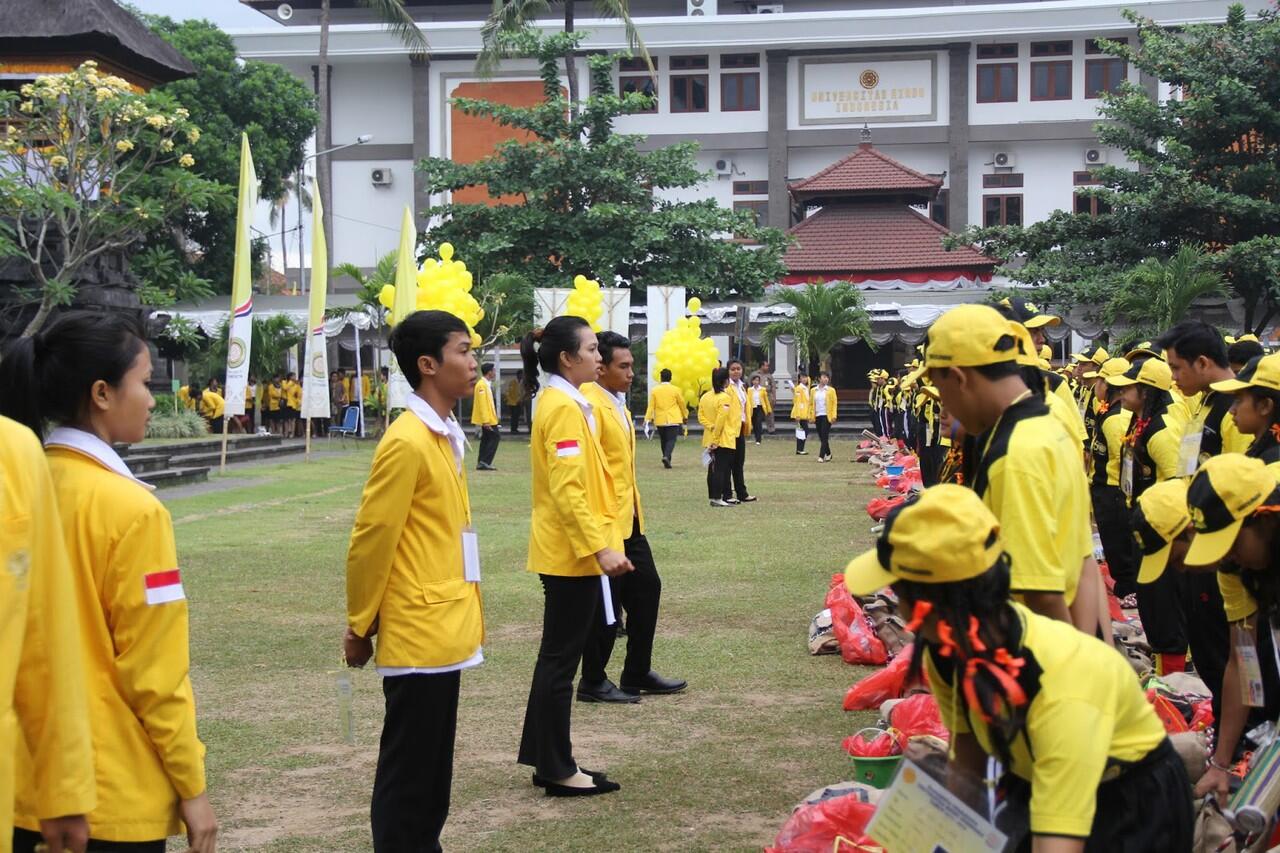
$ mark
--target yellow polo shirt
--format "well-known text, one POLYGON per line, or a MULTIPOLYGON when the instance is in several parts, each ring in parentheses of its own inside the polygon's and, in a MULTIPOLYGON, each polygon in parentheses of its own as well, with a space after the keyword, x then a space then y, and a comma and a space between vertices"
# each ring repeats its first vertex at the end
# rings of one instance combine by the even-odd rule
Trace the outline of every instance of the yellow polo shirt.
MULTIPOLYGON (((1013 604, 1023 628, 1020 647, 1009 651, 1025 661, 1018 679, 1028 699, 1025 727, 1010 745, 1012 765, 1008 770, 1031 784, 1030 822, 1032 834, 1087 838, 1091 832, 1099 783, 1108 766, 1140 761, 1165 740, 1165 730, 1124 658, 1111 647, 1065 623, 1036 614, 1019 604, 1013 604)), ((954 663, 928 650, 925 660, 928 677, 944 723, 952 733, 972 733, 984 750, 994 755, 994 745, 985 721, 966 707, 954 663)))
POLYGON ((1095 422, 1095 429, 1091 444, 1091 451, 1093 458, 1093 485, 1118 487, 1120 483, 1122 456, 1125 435, 1132 417, 1132 412, 1125 410, 1118 401, 1110 404, 1107 411, 1099 415, 1095 422))
POLYGON ((5 651, 0 657, 0 852, 11 849, 16 781, 30 814, 27 828, 36 829, 35 819, 91 813, 97 801, 88 701, 77 616, 76 583, 67 555, 55 494, 45 456, 35 435, 15 421, 0 416, 0 648, 5 651), (24 757, 21 773, 15 776, 15 755, 19 751, 24 757))
POLYGON ((1000 521, 1006 549, 1011 558, 1012 592, 1063 592, 1068 605, 1074 600, 1084 557, 1093 552, 1089 494, 1077 443, 1039 398, 1029 395, 1008 408, 998 422, 977 440, 981 451, 971 486, 1000 521))

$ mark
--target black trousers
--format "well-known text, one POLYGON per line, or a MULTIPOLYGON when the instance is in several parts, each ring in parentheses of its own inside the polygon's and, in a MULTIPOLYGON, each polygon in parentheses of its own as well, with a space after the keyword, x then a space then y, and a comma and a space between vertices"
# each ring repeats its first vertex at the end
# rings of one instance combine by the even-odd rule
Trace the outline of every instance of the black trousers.
POLYGON ((657 429, 661 446, 662 459, 670 463, 681 429, 679 425, 658 426, 657 429))
POLYGON ((744 474, 746 453, 746 435, 739 435, 733 452, 732 471, 733 488, 738 500, 745 501, 749 495, 747 491, 744 474))
POLYGON ((752 428, 754 439, 757 444, 761 443, 764 426, 765 416, 762 408, 755 408, 752 413, 752 428))
POLYGON ((500 442, 500 428, 496 425, 482 427, 480 443, 478 454, 478 464, 487 465, 492 465, 500 442))
POLYGON ((1122 491, 1118 486, 1092 485, 1091 492, 1094 514, 1111 576, 1115 581, 1115 596, 1122 598, 1137 591, 1137 578, 1140 565, 1132 536, 1131 514, 1122 491))
POLYGON ((1155 654, 1186 654, 1187 641, 1178 572, 1168 569, 1153 583, 1136 585, 1138 608, 1141 622, 1152 650, 1155 654))
POLYGON ((831 451, 829 443, 830 431, 830 421, 828 417, 824 415, 818 415, 816 418, 816 426, 820 442, 820 451, 819 455, 820 459, 831 456, 831 451))
POLYGON ((712 491, 713 499, 727 500, 733 497, 732 486, 732 478, 734 467, 735 449, 721 447, 714 450, 712 464, 712 491))
MULTIPOLYGON (((621 614, 624 608, 627 615, 627 652, 619 683, 636 683, 652 670, 652 653, 661 596, 661 580, 656 568, 648 541, 639 531, 638 522, 633 522, 632 534, 624 543, 624 551, 636 570, 617 578, 610 578, 614 614, 621 614)), ((584 684, 599 684, 607 679, 607 668, 616 642, 618 624, 606 626, 602 617, 592 621, 591 632, 584 650, 581 677, 584 684)))
POLYGON ((570 577, 543 574, 539 576, 544 589, 544 613, 542 638, 532 680, 517 763, 533 767, 539 776, 552 781, 568 778, 577 771, 577 763, 573 756, 570 728, 574 679, 595 620, 601 619, 601 586, 598 576, 570 577))
POLYGON ((807 420, 798 420, 796 423, 796 427, 806 433, 806 438, 804 439, 796 438, 796 449, 797 453, 804 451, 809 427, 807 420))
POLYGON ((524 408, 523 403, 518 403, 514 405, 508 405, 509 415, 510 432, 514 434, 518 433, 522 414, 524 408))
POLYGON ((1178 573, 1182 591, 1182 600, 1185 612, 1188 647, 1197 673, 1212 693, 1212 703, 1215 719, 1221 719, 1222 687, 1226 666, 1231 653, 1229 629, 1215 571, 1178 573))
POLYGON ((708 450, 704 446, 704 453, 709 453, 710 460, 706 467, 706 477, 708 496, 710 500, 720 499, 722 495, 719 485, 716 462, 716 450, 708 450))
MULTIPOLYGON (((1195 810, 1191 795, 1191 786, 1183 764, 1170 742, 1166 739, 1147 756, 1124 769, 1120 777, 1098 784, 1093 822, 1085 848, 1086 853, 1167 853, 1193 850, 1195 810)), ((1012 849, 1028 853, 1032 846, 1029 809, 1032 785, 1008 773, 1001 783, 1006 795, 1004 810, 997 817, 996 824, 1011 840, 1020 839, 1012 849)))
POLYGON ((919 452, 922 485, 928 487, 939 483, 939 474, 946 455, 946 449, 938 445, 925 445, 919 452))
MULTIPOLYGON (((104 841, 90 838, 87 847, 87 853, 164 853, 167 844, 164 839, 153 841, 133 842, 104 841)), ((45 843, 40 833, 20 828, 14 828, 12 837, 13 853, 33 853, 37 845, 45 843)))
POLYGON ((374 853, 415 853, 441 850, 439 838, 449 811, 460 680, 460 672, 432 675, 407 675, 383 678, 385 713, 372 797, 371 821, 374 853))

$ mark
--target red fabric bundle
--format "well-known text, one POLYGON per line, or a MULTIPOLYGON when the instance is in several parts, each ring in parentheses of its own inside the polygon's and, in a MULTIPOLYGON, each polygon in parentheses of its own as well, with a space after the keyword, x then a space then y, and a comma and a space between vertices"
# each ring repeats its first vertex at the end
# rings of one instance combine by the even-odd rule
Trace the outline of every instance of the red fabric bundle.
POLYGON ((889 724, 901 733, 904 739, 921 735, 930 735, 945 741, 949 740, 950 735, 940 716, 940 711, 935 697, 929 693, 917 693, 907 697, 893 707, 889 715, 889 724))
POLYGON ((861 731, 844 739, 842 746, 850 756, 862 758, 872 758, 887 757, 902 754, 904 738, 890 731, 881 731, 869 738, 861 731))
POLYGON ((887 650, 859 605, 852 597, 842 582, 830 589, 825 604, 831 611, 833 629, 840 646, 842 658, 849 664, 882 665, 888 661, 887 650))
POLYGON ((867 710, 877 709, 884 701, 901 697, 905 687, 905 679, 912 655, 912 645, 907 645, 888 666, 859 680, 847 691, 843 704, 844 711, 867 710))
POLYGON ((903 495, 885 498, 876 498, 868 502, 866 508, 869 516, 874 520, 879 521, 883 521, 893 509, 905 502, 907 496, 903 495))
POLYGON ((803 805, 792 814, 779 833, 772 847, 766 849, 765 853, 831 853, 834 849, 846 853, 878 853, 883 849, 864 836, 866 826, 875 812, 875 805, 859 801, 857 794, 847 794, 817 803, 803 805))

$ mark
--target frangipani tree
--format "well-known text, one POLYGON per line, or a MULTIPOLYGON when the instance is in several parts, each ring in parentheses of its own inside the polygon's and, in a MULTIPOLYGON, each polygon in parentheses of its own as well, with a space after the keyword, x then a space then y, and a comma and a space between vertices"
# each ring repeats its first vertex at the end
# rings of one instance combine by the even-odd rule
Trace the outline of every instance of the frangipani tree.
POLYGON ((161 96, 138 94, 125 79, 100 72, 95 62, 89 60, 72 72, 39 77, 16 92, 0 92, 0 212, 0 257, 20 258, 29 271, 32 286, 18 290, 10 306, 22 310, 36 309, 21 332, 26 337, 39 331, 55 307, 72 302, 77 274, 98 257, 125 249, 140 241, 147 231, 163 227, 182 209, 208 206, 230 190, 189 172, 195 158, 184 149, 199 139, 201 131, 190 122, 188 113, 161 96))

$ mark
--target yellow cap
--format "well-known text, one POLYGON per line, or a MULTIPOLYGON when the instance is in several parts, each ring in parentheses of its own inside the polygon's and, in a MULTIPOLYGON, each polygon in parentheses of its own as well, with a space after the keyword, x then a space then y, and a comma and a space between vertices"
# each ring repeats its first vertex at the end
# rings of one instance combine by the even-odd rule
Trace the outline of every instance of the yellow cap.
POLYGON ((1133 365, 1123 374, 1111 377, 1107 380, 1109 385, 1115 387, 1124 387, 1136 384, 1143 384, 1167 391, 1172 387, 1172 375, 1170 367, 1164 361, 1157 359, 1148 359, 1139 364, 1133 365))
POLYGON ((1210 387, 1215 391, 1232 393, 1254 387, 1280 392, 1280 353, 1256 357, 1249 362, 1234 379, 1213 383, 1210 387))
POLYGON ((916 383, 926 371, 927 368, 923 365, 918 365, 909 373, 903 377, 902 382, 904 386, 916 383))
POLYGON ((1191 519, 1197 534, 1188 551, 1185 561, 1190 566, 1209 566, 1220 562, 1230 550, 1245 519, 1270 500, 1277 500, 1277 478, 1262 460, 1236 453, 1212 456, 1191 479, 1187 497, 1191 519))
POLYGON ((1035 304, 1018 297, 1004 298, 999 304, 1011 310, 1014 315, 1016 321, 1030 329, 1061 325, 1061 317, 1041 312, 1035 304))
POLYGON ((1141 563, 1137 581, 1141 583, 1151 583, 1158 579, 1166 569, 1173 541, 1192 523, 1187 504, 1188 485, 1186 479, 1170 479, 1151 486, 1138 497, 1131 519, 1133 534, 1141 554, 1141 563))
POLYGON ((1040 367, 1040 360, 1029 331, 1023 324, 1016 323, 1009 323, 1017 340, 1018 354, 1015 361, 1022 366, 1040 367))
POLYGON ((943 314, 928 330, 925 363, 927 368, 957 367, 971 367, 1015 361, 1019 356, 1018 340, 1015 330, 1022 328, 1001 316, 995 309, 985 305, 970 304, 956 307, 943 314))
POLYGON ((1041 346, 1038 353, 1041 360, 1050 361, 1052 358, 1052 349, 1047 343, 1046 345, 1041 346))
POLYGON ((1164 358, 1163 352, 1155 347, 1151 341, 1144 341, 1137 344, 1128 351, 1124 357, 1133 362, 1136 358, 1147 357, 1151 357, 1163 360, 1164 358))
POLYGON ((1098 370, 1083 373, 1081 378, 1090 379, 1103 378, 1108 380, 1113 377, 1122 375, 1132 367, 1126 358, 1116 357, 1106 360, 1098 370))
POLYGON ((924 490, 916 501, 907 503, 890 513, 874 548, 853 559, 845 569, 845 584, 853 595, 867 595, 901 579, 933 584, 954 583, 978 577, 995 565, 1003 551, 998 521, 973 490, 954 484, 940 484, 924 490))
POLYGON ((1251 333, 1235 337, 1228 335, 1223 338, 1228 345, 1232 345, 1238 343, 1250 342, 1262 344, 1261 343, 1260 339, 1255 335, 1251 333))

